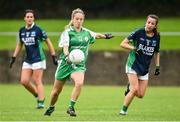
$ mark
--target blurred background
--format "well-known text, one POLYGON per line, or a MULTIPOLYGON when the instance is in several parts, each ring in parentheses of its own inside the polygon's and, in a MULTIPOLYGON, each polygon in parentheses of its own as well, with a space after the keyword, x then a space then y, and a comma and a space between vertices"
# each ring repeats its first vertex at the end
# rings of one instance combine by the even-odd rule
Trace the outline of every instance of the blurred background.
MULTIPOLYGON (((36 22, 39 26, 45 30, 52 41, 58 55, 61 52, 57 45, 60 34, 64 29, 64 27, 69 21, 72 10, 79 8, 83 9, 86 15, 86 19, 84 25, 86 27, 93 31, 105 33, 109 32, 116 36, 111 40, 99 40, 90 47, 89 59, 87 65, 86 80, 86 84, 97 84, 125 85, 127 80, 125 72, 125 65, 128 53, 127 51, 120 48, 119 45, 125 37, 137 28, 143 27, 146 20, 146 16, 149 14, 156 14, 160 17, 159 24, 159 30, 161 34, 161 75, 157 77, 153 76, 154 68, 154 61, 152 61, 152 66, 150 70, 150 85, 180 85, 180 65, 179 61, 180 53, 180 4, 179 0, 138 0, 71 0, 73 1, 65 0, 52 0, 54 1, 46 0, 20 0, 16 1, 12 0, 0 0, 0 43, 1 41, 0 50, 0 83, 19 83, 22 60, 23 62, 24 52, 21 53, 16 62, 13 69, 9 69, 9 60, 12 55, 14 49, 18 38, 17 34, 20 27, 24 26, 24 10, 29 9, 35 10, 36 22)), ((44 80, 45 83, 51 83, 54 79, 54 73, 57 67, 53 66, 48 50, 47 53, 47 70, 45 71, 44 80)), ((48 48, 44 45, 45 50, 48 48)))
MULTIPOLYGON (((180 20, 180 0, 0 0, 0 121, 180 121, 180 93, 180 20), (76 105, 78 117, 74 118, 67 116, 66 112, 73 86, 73 82, 67 82, 58 102, 56 106, 56 110, 51 117, 43 117, 44 110, 36 110, 35 108, 37 101, 30 93, 26 91, 19 81, 20 79, 22 63, 25 56, 25 52, 24 49, 16 59, 16 61, 11 69, 9 67, 9 62, 15 48, 16 43, 18 39, 18 32, 20 28, 25 25, 24 20, 24 11, 27 9, 34 9, 36 17, 35 23, 47 32, 48 37, 50 38, 56 50, 57 55, 61 54, 61 50, 58 46, 58 42, 61 32, 64 31, 64 26, 69 23, 72 10, 80 7, 85 13, 87 15, 83 26, 95 32, 108 33, 112 33, 115 37, 109 40, 102 39, 97 41, 92 45, 90 46, 86 72, 85 77, 85 84, 83 87, 83 91, 76 105), (127 58, 129 52, 121 48, 119 45, 123 39, 136 29, 144 26, 148 14, 157 14, 159 17, 158 30, 161 36, 161 42, 160 46, 161 50, 161 58, 160 62, 161 66, 161 74, 158 76, 154 76, 155 65, 153 58, 151 64, 150 71, 149 86, 144 100, 139 100, 135 99, 131 105, 128 116, 123 117, 118 114, 124 98, 124 90, 126 89, 127 79, 125 72, 125 66, 127 58)), ((47 62, 47 68, 44 73, 43 80, 46 95, 45 106, 48 107, 50 98, 49 98, 52 88, 54 80, 54 76, 56 68, 53 64, 50 54, 45 44, 43 46, 46 52, 47 62)))
POLYGON ((26 0, 20 0, 16 1, 12 0, 1 0, 0 3, 1 10, 0 11, 0 18, 5 19, 22 19, 23 15, 25 9, 32 9, 36 11, 37 13, 37 17, 40 18, 52 19, 56 18, 58 19, 63 18, 61 19, 69 18, 72 10, 78 7, 83 9, 87 14, 87 18, 115 18, 134 17, 143 17, 150 13, 153 13, 158 15, 161 17, 176 17, 180 16, 180 7, 179 9, 180 1, 178 0, 160 0, 156 1, 152 0, 97 0, 52 0, 54 1, 46 0, 37 0, 39 1, 33 0, 30 1, 26 0))

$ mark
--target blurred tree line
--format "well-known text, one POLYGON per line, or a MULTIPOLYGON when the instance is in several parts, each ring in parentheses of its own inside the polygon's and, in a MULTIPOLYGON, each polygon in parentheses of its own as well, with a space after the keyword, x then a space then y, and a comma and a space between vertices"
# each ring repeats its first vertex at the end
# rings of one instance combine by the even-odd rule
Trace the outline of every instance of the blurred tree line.
POLYGON ((158 15, 162 17, 163 16, 167 17, 168 16, 180 16, 180 0, 0 0, 0 18, 3 19, 15 19, 22 18, 25 9, 34 9, 37 14, 38 18, 70 18, 71 11, 76 8, 81 8, 87 13, 87 17, 90 18, 109 18, 130 17, 136 17, 145 16, 150 13, 153 13, 158 15))

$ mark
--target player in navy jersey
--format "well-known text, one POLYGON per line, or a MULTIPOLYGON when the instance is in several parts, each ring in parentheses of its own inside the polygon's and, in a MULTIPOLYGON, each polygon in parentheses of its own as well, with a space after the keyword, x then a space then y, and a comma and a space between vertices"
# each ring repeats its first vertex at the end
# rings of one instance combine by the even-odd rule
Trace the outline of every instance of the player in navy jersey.
POLYGON ((146 23, 144 28, 137 29, 137 30, 131 33, 128 37, 124 39, 120 45, 123 48, 130 50, 126 65, 126 72, 128 77, 129 83, 127 89, 127 91, 125 91, 125 97, 124 101, 123 106, 120 112, 120 115, 125 115, 127 114, 127 110, 134 97, 143 98, 148 84, 149 68, 151 61, 152 57, 155 56, 155 63, 156 67, 155 71, 155 75, 159 75, 160 73, 160 52, 159 54, 160 48, 160 36, 158 32, 157 31, 158 20, 158 16, 154 15, 148 15, 147 18, 146 23))
POLYGON ((56 61, 55 51, 53 46, 50 40, 47 36, 45 32, 46 31, 44 31, 34 23, 34 19, 35 19, 33 10, 27 10, 26 9, 24 18, 25 22, 26 25, 19 30, 19 41, 18 41, 13 55, 10 62, 10 68, 11 68, 16 58, 20 52, 24 44, 26 52, 26 57, 23 63, 21 75, 21 79, 20 81, 23 86, 32 94, 37 98, 37 104, 38 102, 37 108, 44 108, 44 99, 45 99, 43 83, 42 82, 43 70, 46 69, 46 64, 45 55, 43 51, 42 44, 42 42, 45 42, 47 45, 50 51, 53 61, 54 64, 57 65, 57 59, 56 61), (32 85, 30 81, 31 77, 34 82, 34 85, 32 85))

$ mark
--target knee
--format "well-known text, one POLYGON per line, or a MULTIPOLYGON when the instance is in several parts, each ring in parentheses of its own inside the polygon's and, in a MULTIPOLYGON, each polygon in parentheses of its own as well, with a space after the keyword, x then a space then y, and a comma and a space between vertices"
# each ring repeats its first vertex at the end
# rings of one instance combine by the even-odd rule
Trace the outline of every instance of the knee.
POLYGON ((60 92, 61 91, 55 90, 53 91, 52 92, 52 96, 54 97, 58 97, 58 96, 60 92))
POLYGON ((36 86, 42 85, 43 84, 41 80, 37 79, 33 79, 34 82, 36 86))
POLYGON ((132 93, 137 97, 139 98, 143 98, 144 97, 144 93, 139 91, 139 89, 140 88, 136 87, 132 89, 132 93))
POLYGON ((27 85, 29 81, 24 79, 21 79, 20 83, 24 86, 28 86, 27 85))
POLYGON ((132 94, 133 93, 135 95, 139 94, 138 93, 138 89, 139 88, 135 87, 130 90, 132 94))
POLYGON ((144 94, 143 93, 139 93, 137 96, 137 97, 142 99, 144 96, 144 94))
POLYGON ((81 88, 83 86, 83 82, 77 82, 79 83, 75 83, 75 87, 77 88, 81 88))

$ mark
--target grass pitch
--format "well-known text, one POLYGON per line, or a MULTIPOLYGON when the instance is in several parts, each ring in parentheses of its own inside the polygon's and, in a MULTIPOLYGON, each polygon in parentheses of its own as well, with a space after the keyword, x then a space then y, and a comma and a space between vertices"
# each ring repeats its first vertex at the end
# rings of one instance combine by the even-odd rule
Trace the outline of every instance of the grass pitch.
MULTIPOLYGON (((120 108, 122 105, 124 94, 125 87, 119 86, 84 86, 81 94, 78 101, 75 106, 77 115, 77 117, 71 117, 65 113, 68 106, 69 101, 71 92, 73 87, 70 85, 65 85, 64 89, 62 93, 59 97, 59 99, 56 105, 56 109, 53 114, 49 117, 43 115, 46 109, 40 110, 36 110, 36 101, 34 97, 23 88, 20 84, 15 85, 7 84, 0 84, 0 121, 123 121, 168 121, 180 121, 180 87, 150 87, 147 89, 146 96, 142 100, 135 98, 130 107, 127 116, 120 116, 119 114, 120 108)), ((50 92, 52 88, 52 85, 45 85, 46 99, 45 103, 47 108, 49 102, 49 98, 50 92)))
MULTIPOLYGON (((93 31, 98 32, 131 32, 138 28, 143 27, 146 20, 146 18, 131 18, 125 19, 122 18, 118 19, 107 19, 109 20, 103 19, 86 19, 84 25, 84 26, 93 31)), ((105 39, 98 40, 91 46, 90 50, 96 51, 99 50, 122 50, 119 45, 123 39, 128 36, 117 36, 112 39, 108 40, 103 40, 105 39)), ((37 20, 36 23, 43 29, 47 32, 62 32, 64 29, 64 25, 68 24, 69 20, 61 20, 63 19, 55 20, 44 20, 40 19, 42 20, 37 20)), ((160 18, 159 25, 158 27, 160 32, 180 32, 180 18, 160 18)), ((180 50, 180 36, 161 36, 161 50, 180 50)), ((0 26, 1 24, 0 32, 18 32, 20 27, 24 26, 24 21, 22 20, 0 20, 0 26)), ((0 46, 0 50, 5 50, 9 49, 14 50, 15 48, 16 41, 17 37, 13 36, 0 36, 0 40, 1 44, 0 46)), ((59 36, 49 36, 55 48, 58 50, 58 42, 59 36)))

